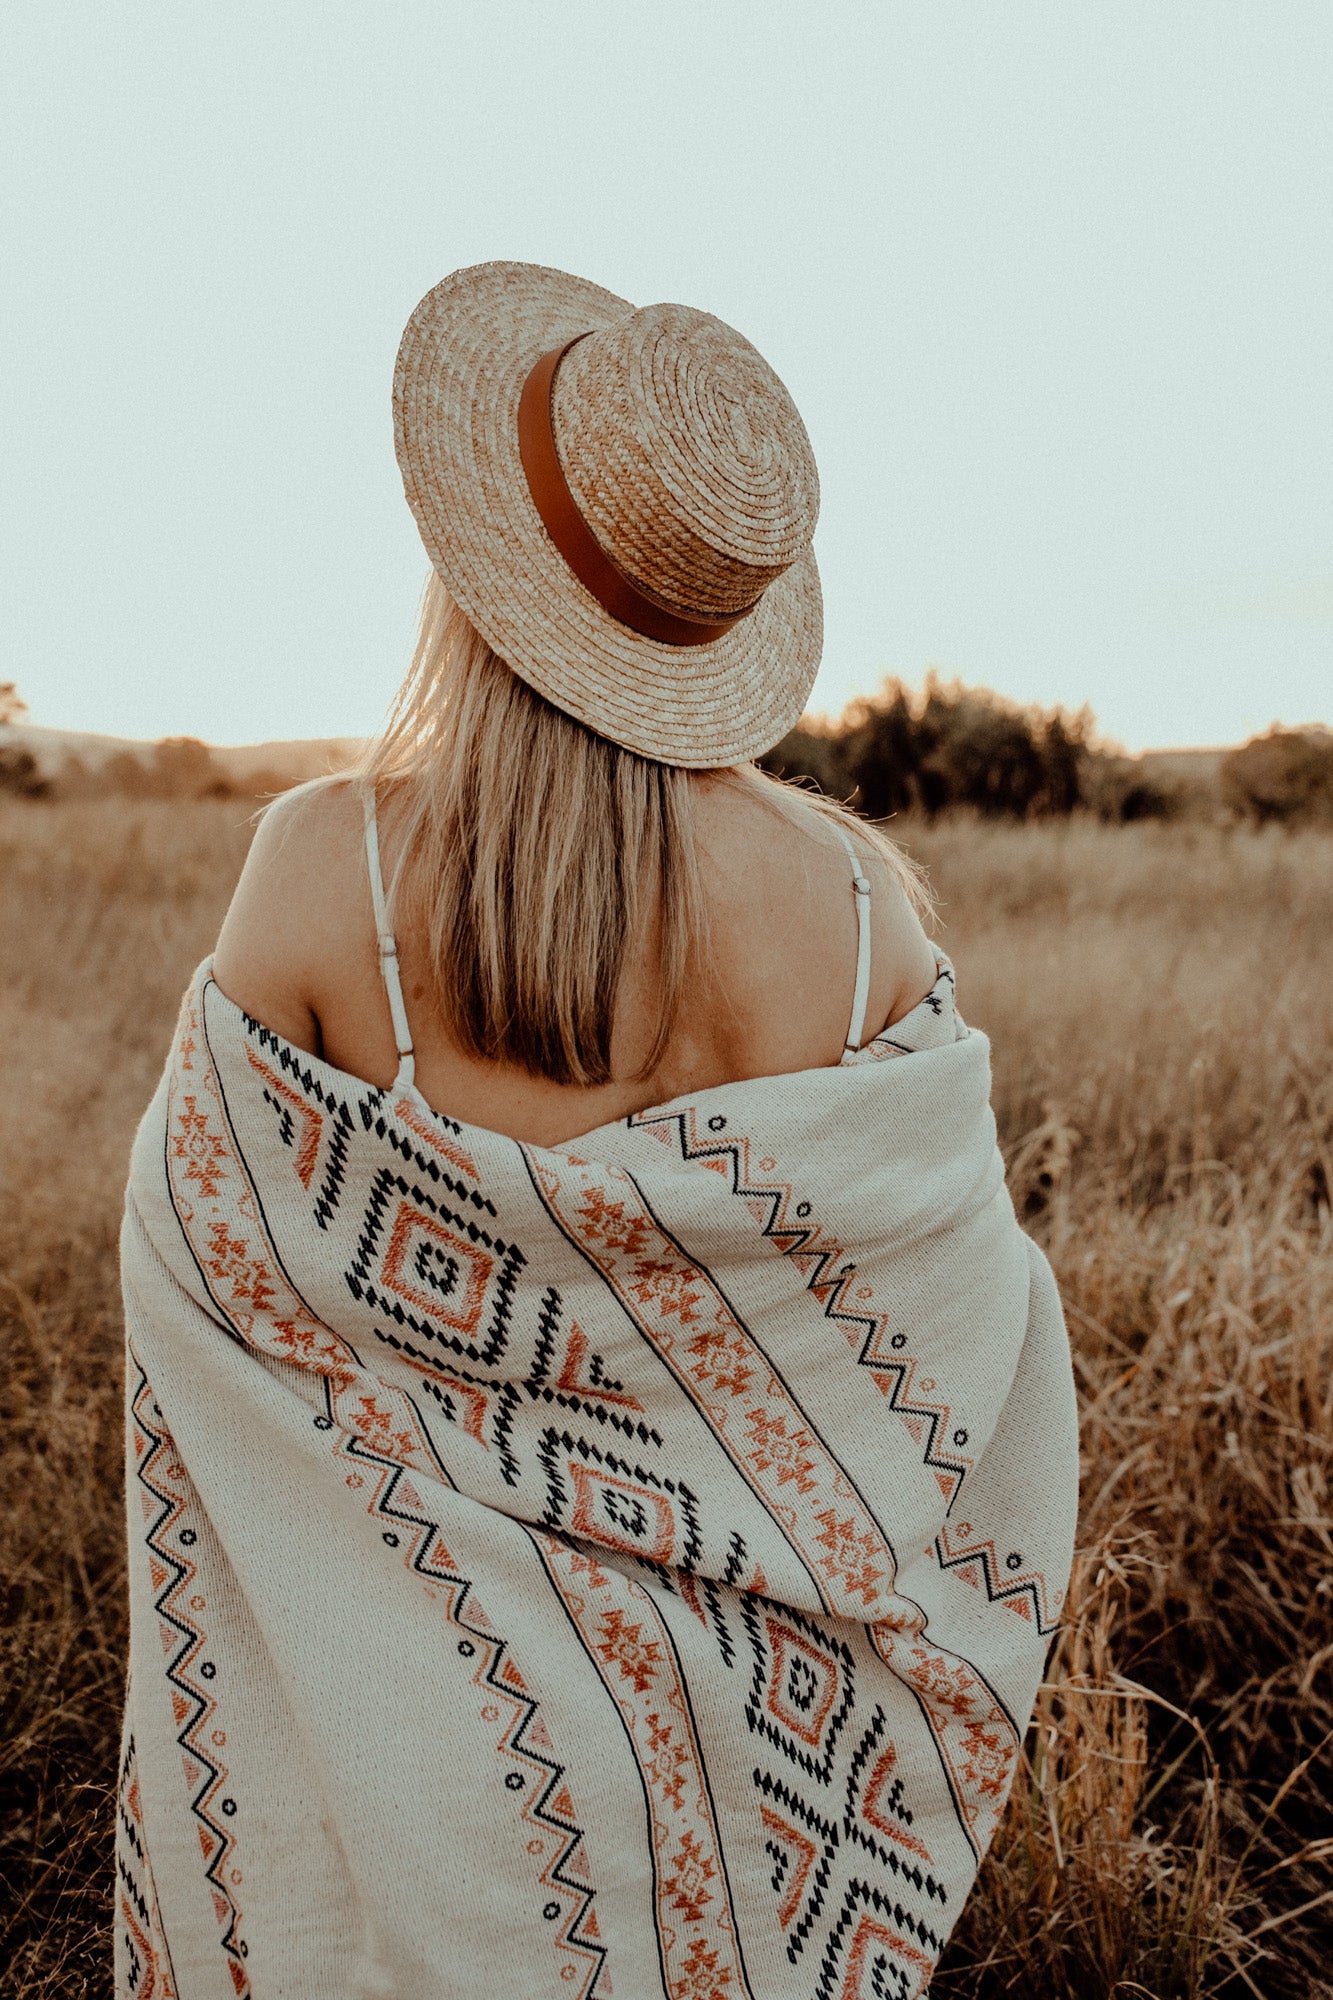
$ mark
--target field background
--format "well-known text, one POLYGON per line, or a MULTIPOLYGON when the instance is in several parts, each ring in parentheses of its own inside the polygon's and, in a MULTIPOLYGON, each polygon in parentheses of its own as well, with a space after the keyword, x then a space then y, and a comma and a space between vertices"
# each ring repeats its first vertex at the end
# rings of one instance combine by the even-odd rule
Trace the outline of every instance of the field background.
MULTIPOLYGON (((1052 1257, 1066 1301, 1082 1406, 1084 1499, 1074 1593, 1007 1821, 933 1990, 942 1998, 1246 1995, 1330 2000, 1333 1696, 1333 1226, 1333 834, 1181 823, 1106 825, 1078 816, 1024 825, 951 819, 899 829, 935 881, 966 1018, 993 1036, 998 1119, 1017 1208, 1052 1257)), ((8 1723, 0 1763, 0 1996, 68 2000, 108 1994, 111 1812, 122 1668, 121 1334, 114 1250, 129 1139, 157 1078, 186 976, 211 944, 249 839, 248 804, 234 800, 0 799, 0 1319, 3 1411, 0 1691, 8 1723)))

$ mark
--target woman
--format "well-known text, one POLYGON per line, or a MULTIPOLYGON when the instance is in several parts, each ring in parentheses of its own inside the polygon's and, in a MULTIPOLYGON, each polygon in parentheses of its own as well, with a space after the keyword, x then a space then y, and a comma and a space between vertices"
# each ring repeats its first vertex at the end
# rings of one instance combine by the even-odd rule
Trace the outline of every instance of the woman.
POLYGON ((266 816, 212 961, 199 970, 134 1156, 125 1229, 132 1625, 119 1834, 118 1991, 140 1997, 558 1995, 772 2000, 922 1994, 1003 1806, 1068 1573, 1075 1502, 1074 1408, 1064 1330, 1048 1268, 1013 1220, 989 1114, 987 1045, 954 1014, 951 970, 925 939, 911 868, 863 824, 762 777, 752 763, 798 719, 819 661, 815 470, 803 424, 775 374, 736 332, 699 311, 629 304, 565 273, 497 263, 453 274, 422 301, 403 336, 394 389, 397 457, 432 567, 414 666, 389 727, 355 778, 294 793, 266 816))

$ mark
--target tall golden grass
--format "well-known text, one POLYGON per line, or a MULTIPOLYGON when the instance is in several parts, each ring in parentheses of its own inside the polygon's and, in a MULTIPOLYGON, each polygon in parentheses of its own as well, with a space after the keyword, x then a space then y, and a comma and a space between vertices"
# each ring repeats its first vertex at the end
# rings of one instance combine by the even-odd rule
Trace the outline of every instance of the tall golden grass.
MULTIPOLYGON (((966 1017, 994 1038, 997 1113, 1016 1204, 1053 1258, 1066 1300, 1083 1411, 1083 1509, 1071 1609, 1048 1670, 1021 1777, 991 1857, 934 1985, 940 1997, 1333 1997, 1329 1730, 1333 1730, 1333 1238, 1328 1197, 1333 1180, 1333 838, 1183 826, 1101 827, 1076 820, 1028 827, 949 823, 904 832, 936 881, 966 1017)), ((160 1067, 185 977, 211 943, 249 838, 242 805, 0 801, 0 1036, 7 1080, 0 1104, 0 1325, 3 1329, 3 1702, 0 1995, 69 2000, 107 1993, 111 1804, 123 1654, 120 1351, 115 1241, 128 1140, 160 1067)))

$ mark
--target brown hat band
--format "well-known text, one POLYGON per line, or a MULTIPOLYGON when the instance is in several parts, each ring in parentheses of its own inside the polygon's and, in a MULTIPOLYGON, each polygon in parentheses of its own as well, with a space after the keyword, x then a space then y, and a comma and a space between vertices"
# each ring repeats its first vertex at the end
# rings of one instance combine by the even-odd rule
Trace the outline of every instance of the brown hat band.
POLYGON ((604 551, 577 507, 559 460, 553 430, 551 405, 554 376, 565 353, 587 334, 581 334, 541 357, 530 371, 520 396, 517 425, 520 454, 531 497, 553 543, 577 578, 613 618, 642 635, 673 646, 697 646, 720 638, 755 609, 759 600, 732 614, 697 616, 670 605, 627 577, 604 551))

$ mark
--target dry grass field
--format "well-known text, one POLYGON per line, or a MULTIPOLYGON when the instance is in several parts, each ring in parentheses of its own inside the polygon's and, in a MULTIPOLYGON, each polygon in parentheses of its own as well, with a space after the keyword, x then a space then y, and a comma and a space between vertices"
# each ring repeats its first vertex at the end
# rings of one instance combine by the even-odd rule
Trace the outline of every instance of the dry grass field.
MULTIPOLYGON (((1101 2000, 1104 1995, 1333 1997, 1333 1757, 1333 1224, 1333 836, 1229 833, 1203 826, 953 823, 904 830, 936 882, 966 1017, 994 1038, 997 1111, 1017 1205, 1052 1256, 1066 1299, 1083 1412, 1084 1496, 1075 1589, 1009 1815, 934 1989, 940 2000, 1101 2000)), ((113 1768, 122 1670, 120 1336, 114 1248, 128 1141, 160 1067, 184 979, 211 942, 248 840, 242 805, 0 801, 0 1314, 3 1414, 0 1685, 7 1725, 0 1769, 1 1995, 76 2000, 110 1992, 107 1921, 113 1768)))

